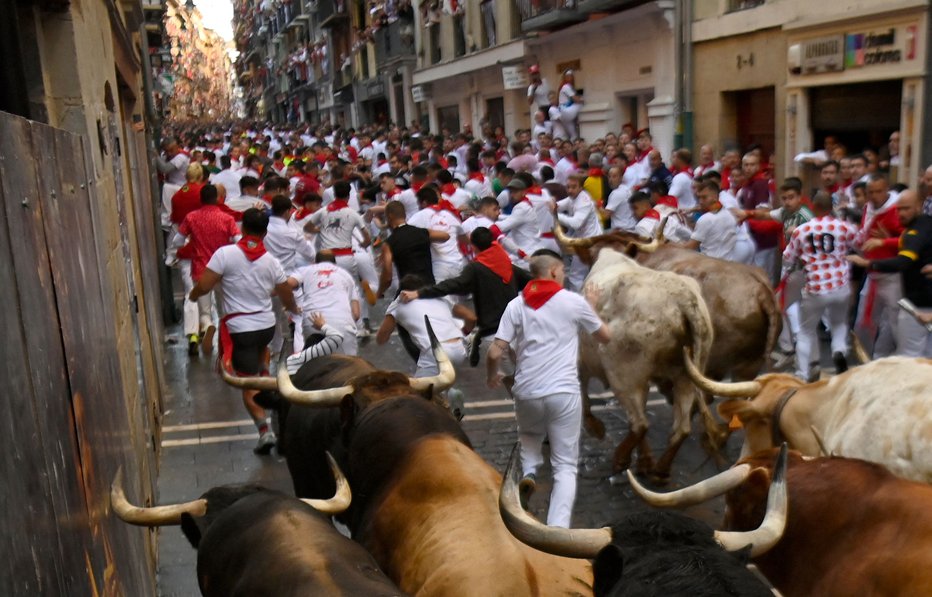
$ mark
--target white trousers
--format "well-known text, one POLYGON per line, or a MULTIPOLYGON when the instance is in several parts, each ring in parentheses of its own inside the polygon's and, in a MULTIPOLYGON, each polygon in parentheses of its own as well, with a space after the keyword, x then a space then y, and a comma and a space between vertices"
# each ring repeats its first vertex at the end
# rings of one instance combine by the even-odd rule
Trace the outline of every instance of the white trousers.
POLYGON ((797 368, 796 375, 803 379, 808 379, 811 364, 820 362, 820 345, 817 334, 818 324, 824 313, 828 320, 828 326, 831 333, 831 353, 840 352, 846 355, 848 348, 847 341, 848 327, 847 322, 848 310, 851 296, 850 287, 846 286, 839 290, 823 294, 811 294, 804 292, 800 304, 800 324, 796 347, 797 368))
POLYGON ((178 262, 184 290, 183 317, 183 327, 185 336, 196 334, 215 324, 216 315, 213 298, 213 291, 200 297, 196 302, 189 300, 188 296, 195 285, 191 273, 191 260, 184 259, 178 262))
POLYGON ((519 397, 514 401, 524 474, 536 474, 543 461, 542 444, 545 436, 549 438, 551 453, 550 459, 553 471, 553 486, 547 520, 547 525, 566 528, 570 527, 577 486, 577 473, 582 411, 580 394, 557 394, 539 398, 524 399, 519 397))
MULTIPOLYGON (((897 355, 912 357, 923 357, 932 358, 932 334, 910 314, 900 309, 897 322, 897 355)), ((929 313, 932 309, 918 309, 923 313, 929 313)))
POLYGON ((171 200, 174 194, 181 189, 181 186, 165 182, 167 183, 163 183, 161 201, 160 219, 162 228, 166 230, 170 229, 172 226, 170 219, 172 206, 171 205, 171 200))
MULTIPOLYGON (((415 372, 413 377, 428 377, 437 375, 439 372, 439 366, 431 350, 421 351, 418 359, 415 372)), ((460 337, 456 339, 448 340, 441 343, 443 349, 447 356, 455 367, 461 366, 466 361, 467 355, 464 343, 460 337)))
POLYGON ((900 274, 883 274, 871 273, 861 292, 858 308, 856 331, 867 352, 875 359, 890 356, 895 353, 899 309, 897 302, 902 296, 900 274), (871 317, 871 326, 865 326, 866 311, 871 293, 874 293, 873 305, 871 317), (871 285, 876 285, 876 290, 871 289, 871 285))
POLYGON ((733 262, 741 263, 750 265, 754 264, 754 259, 756 250, 756 246, 751 238, 742 238, 737 240, 729 260, 733 262))
POLYGON ((570 106, 561 106, 560 111, 560 118, 569 140, 575 140, 578 136, 578 115, 583 105, 575 103, 570 106))

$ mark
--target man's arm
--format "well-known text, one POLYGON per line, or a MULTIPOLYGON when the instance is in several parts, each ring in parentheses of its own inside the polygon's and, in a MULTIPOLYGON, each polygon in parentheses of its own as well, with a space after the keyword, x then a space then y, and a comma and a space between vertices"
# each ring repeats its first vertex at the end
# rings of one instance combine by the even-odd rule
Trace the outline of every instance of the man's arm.
POLYGON ((452 311, 453 316, 464 321, 463 333, 469 334, 475 327, 477 323, 477 318, 474 312, 463 304, 457 304, 453 306, 452 311))
POLYGON ((353 299, 351 302, 351 313, 354 321, 358 320, 361 312, 360 307, 360 303, 358 299, 353 299))
POLYGON ((417 292, 416 298, 438 298, 452 294, 459 295, 474 294, 475 273, 473 264, 467 264, 458 276, 443 281, 430 287, 424 288, 417 292))
POLYGON ((301 310, 296 304, 292 290, 287 279, 275 286, 275 291, 282 303, 288 311, 294 314, 300 314, 301 310))
POLYGON ((577 207, 573 215, 571 216, 564 213, 557 213, 556 216, 562 226, 575 230, 581 226, 593 209, 593 203, 591 202, 582 202, 577 207))
POLYGON ((200 278, 195 286, 189 294, 189 300, 194 301, 210 292, 221 279, 221 275, 208 268, 204 270, 200 278))
POLYGON ((592 335, 595 340, 601 344, 607 344, 611 339, 610 332, 606 324, 603 323, 599 329, 595 331, 592 335))
POLYGON ((496 338, 490 347, 487 354, 487 384, 489 388, 494 389, 500 386, 503 375, 499 370, 499 366, 502 356, 508 347, 508 343, 501 339, 496 338))
POLYGON ((392 315, 386 315, 376 335, 376 343, 379 345, 383 345, 388 342, 389 339, 396 326, 395 320, 392 315))
POLYGON ((382 259, 382 266, 377 296, 382 297, 387 289, 391 286, 393 269, 393 257, 389 243, 382 243, 382 251, 381 255, 382 259))
POLYGON ((433 243, 440 243, 445 242, 450 239, 450 235, 446 232, 440 230, 428 229, 428 233, 429 241, 433 243))

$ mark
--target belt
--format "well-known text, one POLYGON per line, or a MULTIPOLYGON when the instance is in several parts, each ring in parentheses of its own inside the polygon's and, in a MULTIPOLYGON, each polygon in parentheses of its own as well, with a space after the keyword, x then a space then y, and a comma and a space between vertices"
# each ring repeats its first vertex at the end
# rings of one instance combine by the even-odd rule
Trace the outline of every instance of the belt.
POLYGON ((542 238, 547 238, 551 239, 555 238, 555 237, 554 233, 550 232, 544 232, 540 234, 541 239, 542 238))
POLYGON ((340 256, 352 255, 354 252, 352 248, 333 248, 329 250, 335 255, 340 256))

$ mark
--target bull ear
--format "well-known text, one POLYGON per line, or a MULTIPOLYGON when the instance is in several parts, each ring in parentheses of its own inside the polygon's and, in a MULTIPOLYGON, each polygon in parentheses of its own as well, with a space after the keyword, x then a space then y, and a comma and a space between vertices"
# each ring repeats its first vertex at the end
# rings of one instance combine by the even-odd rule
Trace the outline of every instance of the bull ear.
POLYGON ((281 398, 277 391, 261 390, 254 398, 255 403, 265 409, 270 410, 278 410, 281 398))
POLYGON ((610 595, 614 587, 618 586, 623 573, 623 565, 624 567, 623 555, 620 548, 614 544, 609 544, 600 551, 593 562, 593 571, 595 580, 593 586, 593 591, 595 595, 610 595))
POLYGON ((729 421, 735 416, 744 422, 752 418, 753 413, 753 409, 751 401, 743 399, 728 399, 718 405, 717 410, 719 414, 724 420, 729 421))
POLYGON ((639 250, 638 246, 634 242, 629 242, 625 247, 623 253, 630 258, 634 259, 637 257, 639 250))
POLYGON ((423 397, 428 401, 434 401, 434 384, 430 384, 423 392, 423 397))
POLYGON ((181 514, 181 528, 185 536, 196 550, 197 549, 202 535, 200 527, 194 517, 186 512, 181 514))

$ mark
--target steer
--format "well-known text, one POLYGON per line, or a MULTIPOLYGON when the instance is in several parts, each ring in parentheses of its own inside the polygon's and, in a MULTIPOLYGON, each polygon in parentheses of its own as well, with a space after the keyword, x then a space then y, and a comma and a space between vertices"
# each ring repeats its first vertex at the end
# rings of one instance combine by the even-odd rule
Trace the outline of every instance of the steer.
POLYGON ((500 513, 509 530, 523 542, 549 553, 578 558, 594 558, 594 592, 596 596, 732 595, 751 596, 771 596, 770 590, 758 577, 746 568, 748 553, 753 557, 766 553, 780 539, 786 520, 786 485, 782 475, 786 465, 785 449, 774 483, 770 487, 766 514, 762 523, 753 531, 737 532, 715 531, 705 524, 677 513, 651 511, 629 515, 611 526, 600 529, 560 529, 543 525, 520 507, 517 481, 520 474, 517 446, 504 476, 500 497, 500 513))
POLYGON ((792 448, 810 456, 833 454, 866 460, 884 465, 897 476, 932 484, 932 361, 927 359, 892 357, 873 361, 826 380, 806 383, 789 374, 768 374, 749 382, 733 383, 713 382, 692 366, 687 354, 688 369, 696 384, 712 393, 727 397, 752 399, 733 399, 719 404, 718 411, 726 420, 737 415, 746 430, 742 456, 778 445, 785 439, 792 448))
MULTIPOLYGON (((698 360, 704 363, 712 343, 712 330, 710 316, 695 280, 674 273, 655 271, 641 266, 622 253, 607 247, 600 250, 582 289, 594 302, 594 308, 609 328, 612 340, 601 348, 585 334, 580 341, 580 379, 583 392, 591 375, 605 381, 627 413, 630 431, 616 449, 613 462, 614 472, 630 467, 632 451, 638 447, 637 471, 660 480, 668 478, 673 459, 682 443, 689 435, 692 410, 697 403, 706 421, 706 430, 715 445, 718 426, 684 369, 682 348, 689 345, 699 355, 698 360), (667 450, 654 466, 647 439, 648 420, 645 412, 650 382, 669 386, 673 404, 673 430, 667 450)), ((555 234, 562 245, 571 246, 574 239, 566 239, 559 225, 555 225, 555 234)))
POLYGON ((442 402, 438 393, 453 385, 456 371, 437 343, 434 350, 441 368, 436 377, 410 378, 402 373, 378 370, 362 358, 340 355, 333 355, 308 362, 293 376, 289 376, 284 366, 279 368, 277 377, 236 377, 222 369, 223 378, 231 385, 264 390, 257 397, 257 403, 278 413, 279 425, 279 449, 285 456, 297 497, 317 498, 333 494, 334 484, 326 463, 325 452, 330 451, 341 465, 345 464, 344 435, 352 418, 372 404, 390 397, 403 396, 442 402))
MULTIPOLYGON (((783 536, 769 552, 754 555, 754 562, 781 593, 788 597, 828 597, 906 595, 932 595, 932 486, 898 478, 878 464, 840 457, 811 458, 792 451, 789 458, 786 479, 788 490, 789 511, 783 536)), ((633 480, 632 485, 648 502, 658 506, 689 506, 726 493, 725 528, 735 532, 755 527, 761 519, 774 465, 775 448, 741 460, 731 469, 691 487, 665 494, 650 493, 633 480)))
MULTIPOLYGON (((781 329, 782 319, 768 281, 763 271, 756 267, 712 258, 696 252, 663 244, 646 244, 646 240, 634 234, 616 231, 598 237, 570 240, 581 258, 588 263, 592 262, 594 252, 604 247, 630 252, 635 250, 638 263, 653 270, 674 272, 695 279, 699 284, 702 296, 710 312, 713 331, 713 340, 705 368, 706 375, 713 379, 723 379, 727 376, 739 380, 753 379, 766 364, 767 357, 774 348, 781 329)), ((600 438, 604 434, 604 426, 590 411, 587 399, 584 403, 586 426, 590 433, 600 438)))
POLYGON ((499 517, 497 499, 502 476, 472 449, 467 437, 449 411, 426 400, 390 398, 372 405, 357 417, 349 433, 347 474, 356 492, 349 525, 354 537, 371 552, 388 575, 407 593, 428 596, 469 595, 480 596, 591 595, 591 567, 587 561, 562 558, 537 551, 513 538, 499 517))
POLYGON ((349 486, 332 457, 330 463, 336 477, 337 493, 331 500, 302 500, 254 485, 229 485, 210 489, 196 500, 182 504, 148 508, 132 506, 126 499, 121 484, 121 472, 117 476, 111 489, 111 508, 123 521, 142 526, 181 525, 183 532, 197 551, 197 571, 199 586, 203 595, 222 597, 265 595, 289 596, 322 595, 359 595, 392 596, 403 594, 381 571, 371 556, 361 546, 340 534, 327 516, 345 510, 350 502, 349 486))

